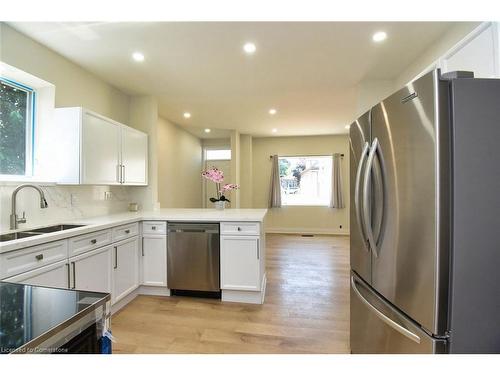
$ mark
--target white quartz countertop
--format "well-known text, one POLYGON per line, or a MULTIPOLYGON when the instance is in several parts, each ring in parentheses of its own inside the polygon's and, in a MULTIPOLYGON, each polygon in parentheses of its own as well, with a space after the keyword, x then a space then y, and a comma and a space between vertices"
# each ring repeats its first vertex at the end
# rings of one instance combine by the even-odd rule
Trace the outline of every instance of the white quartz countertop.
MULTIPOLYGON (((44 226, 59 224, 82 224, 86 226, 77 228, 34 236, 0 243, 0 253, 3 253, 53 241, 59 240, 101 230, 120 225, 141 221, 151 220, 166 221, 219 222, 263 222, 268 209, 227 209, 223 210, 207 209, 162 209, 155 211, 127 212, 96 217, 67 220, 60 222, 47 223, 44 226)), ((23 226, 17 231, 28 231, 37 227, 23 226)))

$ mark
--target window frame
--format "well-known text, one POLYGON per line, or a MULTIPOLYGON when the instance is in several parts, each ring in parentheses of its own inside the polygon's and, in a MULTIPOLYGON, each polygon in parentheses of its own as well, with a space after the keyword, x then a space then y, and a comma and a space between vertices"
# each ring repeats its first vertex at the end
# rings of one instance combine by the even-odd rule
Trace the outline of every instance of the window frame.
MULTIPOLYGON (((325 154, 321 155, 286 155, 278 156, 278 166, 280 158, 281 159, 304 158, 308 158, 312 159, 317 158, 329 158, 330 162, 330 168, 334 168, 333 167, 333 154, 325 154)), ((330 200, 323 204, 314 204, 310 203, 300 204, 289 204, 284 202, 283 195, 283 189, 281 186, 281 175, 280 178, 281 199, 282 207, 330 207, 330 200)), ((331 178, 332 173, 330 173, 329 180, 330 178, 330 187, 328 197, 331 197, 332 193, 332 187, 333 189, 331 178)))
POLYGON ((34 177, 35 147, 35 136, 36 114, 37 94, 36 90, 29 86, 17 81, 8 78, 4 76, 0 76, 0 81, 6 85, 22 91, 28 94, 28 115, 26 121, 25 167, 24 174, 0 174, 0 181, 19 181, 28 179, 34 177))

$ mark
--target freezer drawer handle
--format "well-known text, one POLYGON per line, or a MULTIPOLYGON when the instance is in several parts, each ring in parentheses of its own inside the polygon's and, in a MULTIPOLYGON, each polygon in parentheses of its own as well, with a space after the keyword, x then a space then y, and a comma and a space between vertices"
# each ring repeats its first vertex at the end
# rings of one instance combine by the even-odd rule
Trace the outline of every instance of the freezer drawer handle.
POLYGON ((398 324, 385 315, 381 312, 366 299, 363 296, 356 286, 356 282, 355 278, 351 275, 351 285, 354 291, 362 302, 368 307, 383 321, 392 328, 394 329, 408 338, 419 344, 420 344, 420 337, 398 324))

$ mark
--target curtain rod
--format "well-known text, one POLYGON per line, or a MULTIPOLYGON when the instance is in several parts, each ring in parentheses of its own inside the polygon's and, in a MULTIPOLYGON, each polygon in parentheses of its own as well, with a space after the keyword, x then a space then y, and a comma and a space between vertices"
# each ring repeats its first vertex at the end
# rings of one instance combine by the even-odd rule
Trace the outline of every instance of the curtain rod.
MULTIPOLYGON (((308 155, 303 154, 305 155, 278 155, 278 157, 320 157, 329 156, 333 156, 333 154, 328 154, 316 155, 306 154, 308 155)), ((343 159, 344 155, 343 153, 342 153, 340 155, 343 159)), ((270 155, 270 160, 273 156, 274 155, 270 155)))

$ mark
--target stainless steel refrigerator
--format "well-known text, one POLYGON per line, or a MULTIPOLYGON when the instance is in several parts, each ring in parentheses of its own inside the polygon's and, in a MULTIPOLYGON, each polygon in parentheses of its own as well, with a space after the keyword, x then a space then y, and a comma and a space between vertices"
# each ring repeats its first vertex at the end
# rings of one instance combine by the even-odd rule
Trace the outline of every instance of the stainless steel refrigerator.
POLYGON ((473 79, 471 73, 459 72, 443 75, 435 70, 418 79, 376 105, 350 126, 350 249, 351 271, 350 314, 351 318, 350 341, 352 353, 455 353, 500 352, 500 242, 497 235, 500 229, 500 79, 473 79))

